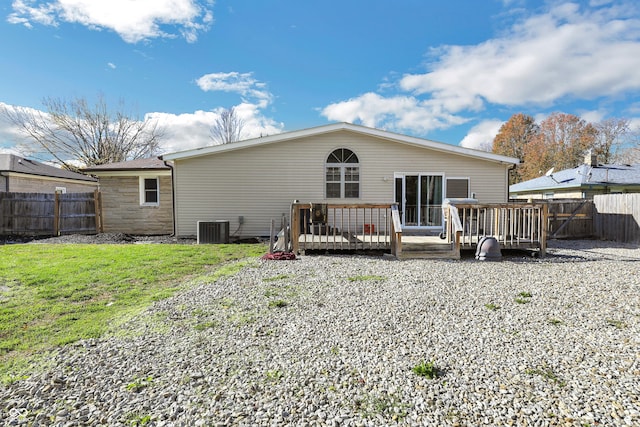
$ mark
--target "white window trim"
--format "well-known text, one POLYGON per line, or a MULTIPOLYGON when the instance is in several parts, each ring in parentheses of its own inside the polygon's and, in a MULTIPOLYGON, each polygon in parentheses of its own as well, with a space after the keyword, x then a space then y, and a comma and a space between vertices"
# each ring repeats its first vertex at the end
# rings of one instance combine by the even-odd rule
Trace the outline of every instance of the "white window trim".
POLYGON ((337 199, 349 199, 354 200, 360 198, 361 186, 361 181, 346 181, 346 169, 350 167, 358 168, 358 174, 360 176, 359 163, 343 164, 331 164, 327 163, 325 166, 325 172, 327 167, 334 167, 340 169, 340 181, 328 182, 326 180, 326 173, 325 174, 325 193, 326 193, 328 183, 336 183, 340 184, 340 197, 329 197, 327 193, 324 198, 337 199), (358 197, 346 197, 346 184, 358 184, 358 197))
POLYGON ((446 178, 445 176, 445 185, 444 192, 445 196, 446 196, 448 188, 447 187, 447 180, 451 179, 452 180, 467 180, 468 184, 467 183, 468 193, 466 198, 471 198, 475 199, 474 193, 475 195, 476 193, 471 191, 471 178, 467 176, 450 176, 452 177, 447 176, 446 178))
MULTIPOLYGON (((359 160, 357 163, 333 163, 325 162, 324 175, 324 187, 325 199, 356 200, 361 199, 362 187, 360 164, 359 160), (327 184, 332 183, 339 183, 336 181, 328 182, 326 178, 326 172, 328 167, 339 168, 340 170, 340 197, 330 197, 327 193, 327 184), (358 183, 358 197, 346 197, 346 184, 353 184, 358 183), (346 181, 346 169, 352 167, 358 169, 358 181, 346 181)), ((360 159, 354 151, 349 149, 358 159, 360 159)), ((327 157, 336 150, 338 149, 333 149, 327 157)))
POLYGON ((139 176, 139 194, 140 206, 160 206, 160 184, 158 176, 139 176), (157 196, 157 202, 145 202, 145 179, 155 179, 157 184, 157 190, 156 188, 157 196))

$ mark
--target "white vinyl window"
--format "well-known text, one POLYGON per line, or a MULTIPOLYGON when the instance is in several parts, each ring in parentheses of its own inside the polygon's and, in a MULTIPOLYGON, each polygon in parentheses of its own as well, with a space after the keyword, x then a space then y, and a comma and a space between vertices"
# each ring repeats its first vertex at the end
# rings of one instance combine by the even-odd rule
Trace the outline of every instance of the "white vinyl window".
POLYGON ((325 166, 325 183, 326 198, 360 198, 359 160, 356 155, 349 149, 342 148, 333 151, 328 157, 325 166))
POLYGON ((159 206, 159 179, 156 177, 140 177, 140 204, 143 206, 159 206))

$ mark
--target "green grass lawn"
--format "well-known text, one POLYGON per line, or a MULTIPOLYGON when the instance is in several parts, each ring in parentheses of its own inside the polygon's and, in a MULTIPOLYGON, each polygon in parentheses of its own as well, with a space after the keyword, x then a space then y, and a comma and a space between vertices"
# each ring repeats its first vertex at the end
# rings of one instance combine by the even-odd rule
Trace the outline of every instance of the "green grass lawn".
POLYGON ((99 337, 110 327, 130 318, 156 300, 167 298, 186 285, 192 277, 214 272, 227 262, 263 255, 267 249, 264 245, 185 245, 163 244, 119 245, 52 244, 0 245, 0 379, 4 380, 15 372, 22 370, 33 359, 53 348, 85 338, 99 337))

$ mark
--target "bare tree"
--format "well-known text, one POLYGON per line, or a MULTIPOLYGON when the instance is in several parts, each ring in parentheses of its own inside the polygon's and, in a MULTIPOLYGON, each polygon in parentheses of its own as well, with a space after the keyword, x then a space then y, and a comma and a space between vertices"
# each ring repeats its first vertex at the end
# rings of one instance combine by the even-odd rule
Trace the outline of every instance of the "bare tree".
POLYGON ((630 129, 625 135, 624 142, 625 140, 624 146, 620 146, 614 155, 612 161, 618 164, 640 164, 640 128, 633 129, 630 129))
POLYGON ((121 100, 119 111, 110 112, 102 95, 100 95, 94 106, 90 106, 85 98, 76 98, 69 101, 57 98, 44 98, 43 103, 47 112, 21 107, 9 107, 5 105, 0 109, 0 113, 16 126, 27 139, 26 147, 29 151, 44 152, 61 166, 71 170, 78 170, 78 165, 91 166, 147 157, 157 153, 162 135, 157 127, 157 123, 146 120, 141 121, 126 114, 123 110, 124 105, 121 100))
POLYGON ((618 151, 625 141, 630 135, 631 130, 629 120, 622 118, 610 118, 595 124, 598 134, 595 147, 595 152, 599 157, 602 163, 609 164, 611 160, 614 159, 618 151))
POLYGON ((219 117, 211 128, 211 138, 218 144, 225 144, 238 141, 242 139, 242 134, 244 126, 244 122, 237 114, 234 108, 232 107, 222 111, 219 117))

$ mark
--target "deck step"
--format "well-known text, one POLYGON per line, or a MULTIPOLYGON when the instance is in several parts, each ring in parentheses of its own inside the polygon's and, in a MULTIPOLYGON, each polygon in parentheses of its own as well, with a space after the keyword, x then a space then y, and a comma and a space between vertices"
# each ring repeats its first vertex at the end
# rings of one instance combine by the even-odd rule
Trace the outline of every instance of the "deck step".
POLYGON ((443 244, 431 243, 407 243, 403 242, 402 247, 402 251, 434 251, 438 252, 447 251, 452 251, 452 244, 442 243, 443 244))
POLYGON ((402 251, 398 258, 402 260, 415 259, 437 259, 441 260, 448 259, 460 259, 460 254, 454 251, 402 251))
POLYGON ((399 259, 460 259, 460 254, 454 249, 452 249, 452 244, 442 243, 439 244, 435 243, 406 243, 402 245, 402 251, 399 259))

